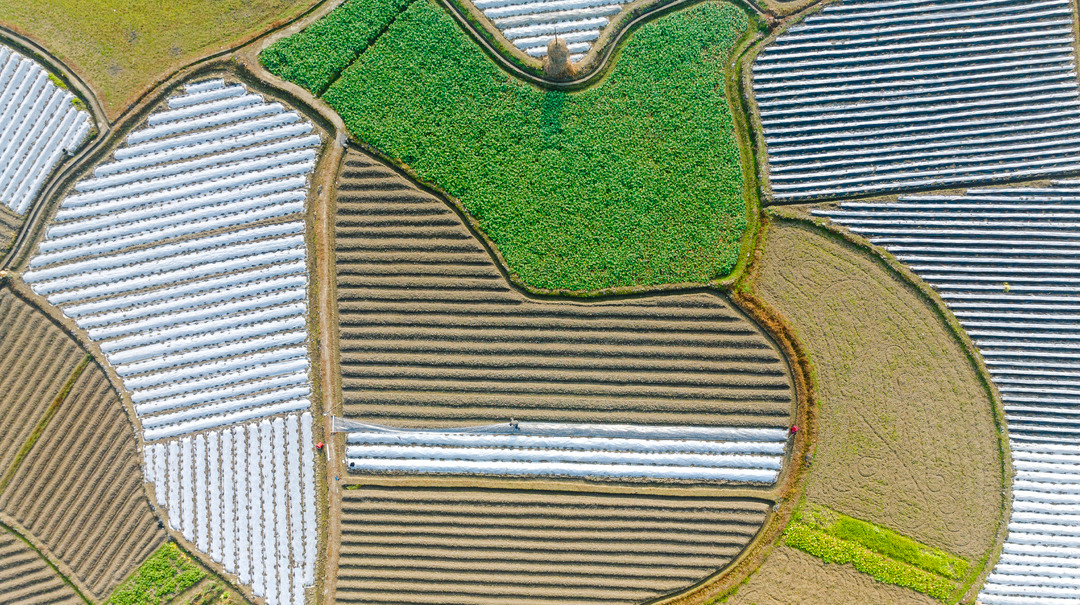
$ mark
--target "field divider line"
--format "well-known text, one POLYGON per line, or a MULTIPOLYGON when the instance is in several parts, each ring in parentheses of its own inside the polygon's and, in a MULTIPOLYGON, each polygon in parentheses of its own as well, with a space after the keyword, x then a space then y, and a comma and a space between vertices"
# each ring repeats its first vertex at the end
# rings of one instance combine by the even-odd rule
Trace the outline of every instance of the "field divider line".
POLYGON ((86 353, 83 358, 70 375, 38 421, 30 435, 17 452, 13 461, 0 480, 0 494, 2 494, 14 476, 23 461, 44 431, 47 425, 68 395, 76 382, 93 358, 92 354, 86 353))
POLYGON ((89 605, 94 605, 94 603, 57 565, 54 561, 47 556, 33 541, 29 539, 20 531, 8 523, 7 517, 0 520, 0 531, 8 531, 18 539, 24 543, 31 549, 59 576, 62 581, 72 589, 79 598, 89 605))

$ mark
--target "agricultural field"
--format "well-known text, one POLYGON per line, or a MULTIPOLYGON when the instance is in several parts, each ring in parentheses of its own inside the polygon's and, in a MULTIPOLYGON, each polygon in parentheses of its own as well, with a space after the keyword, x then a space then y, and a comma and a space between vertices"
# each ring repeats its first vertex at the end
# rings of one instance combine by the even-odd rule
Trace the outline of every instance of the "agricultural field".
POLYGON ((303 602, 305 588, 313 583, 316 545, 314 489, 307 323, 307 276, 304 213, 308 175, 315 165, 322 138, 299 114, 237 82, 211 78, 185 84, 135 129, 62 200, 22 279, 93 340, 129 392, 144 443, 143 471, 172 528, 269 604, 303 602), (233 479, 260 475, 238 490, 233 479))
MULTIPOLYGON (((747 223, 743 170, 726 85, 725 63, 750 25, 747 15, 733 5, 711 2, 649 22, 631 35, 611 73, 601 83, 580 92, 542 91, 501 71, 434 0, 415 0, 329 87, 321 97, 341 115, 351 134, 461 202, 498 249, 515 279, 532 288, 585 290, 678 283, 705 283, 734 269, 747 223)), ((336 44, 327 44, 330 60, 337 64, 336 44)))
POLYGON ((349 417, 345 454, 352 488, 344 493, 337 595, 342 602, 422 602, 412 595, 422 583, 430 593, 484 601, 480 560, 514 562, 501 572, 499 599, 523 602, 565 594, 568 603, 601 600, 632 603, 686 587, 726 564, 749 542, 763 523, 770 495, 733 501, 730 494, 701 499, 676 496, 650 505, 647 483, 768 487, 776 482, 787 446, 795 395, 788 368, 776 345, 734 305, 711 292, 597 302, 532 299, 510 286, 491 255, 451 207, 360 152, 347 153, 339 182, 335 231, 340 355, 345 414, 349 417), (394 486, 377 489, 362 483, 364 477, 389 475, 403 480, 414 475, 534 479, 513 492, 469 479, 455 495, 416 488, 416 496, 398 496, 394 486), (619 496, 544 490, 542 479, 629 483, 640 486, 619 496), (718 527, 701 527, 670 544, 656 533, 665 527, 684 527, 699 515, 717 519, 718 527), (478 514, 494 522, 474 539, 455 540, 455 527, 478 514), (369 570, 368 555, 388 560, 407 557, 412 568, 369 570), (567 566, 555 544, 574 550, 574 561, 591 570, 587 575, 567 566), (504 545, 513 518, 522 544, 518 553, 504 545), (386 517, 394 526, 365 528, 373 519, 386 517), (436 492, 443 501, 462 503, 432 508, 436 492), (402 542, 389 536, 431 534, 402 542), (463 547, 452 563, 443 560, 458 546, 463 547), (614 584, 586 576, 595 574, 619 580, 614 584), (561 520, 572 520, 564 529, 552 530, 561 520), (620 565, 655 569, 631 572, 620 565))
MULTIPOLYGON (((803 507, 823 506, 963 559, 976 573, 995 549, 999 527, 1005 521, 1002 449, 994 419, 994 402, 954 333, 917 289, 866 251, 801 220, 773 218, 751 272, 753 291, 790 321, 815 368, 819 402, 819 440, 807 478, 803 507)), ((746 603, 775 583, 800 585, 794 569, 822 566, 821 560, 779 567, 767 562, 745 592, 728 602, 746 603)), ((856 593, 858 576, 817 569, 805 572, 821 582, 796 589, 807 596, 856 593), (846 577, 853 578, 850 586, 832 586, 846 577)), ((912 591, 883 591, 898 595, 896 603, 920 602, 912 591)), ((781 556, 803 561, 806 557, 789 553, 781 556)), ((971 579, 961 574, 958 584, 971 579)))
POLYGON ((1080 369, 1075 355, 1080 332, 1080 96, 1077 4, 1063 0, 186 0, 25 0, 0 6, 0 603, 112 605, 481 605, 550 603, 632 605, 1077 605, 1080 601, 1080 369))
POLYGON ((941 2, 922 0, 911 2, 835 2, 784 31, 759 54, 753 68, 754 96, 763 132, 772 200, 783 202, 949 187, 971 183, 1057 175, 1079 171, 1080 86, 1077 77, 1074 5, 1067 0, 1031 2, 1008 0, 941 2))
POLYGON ((176 70, 202 58, 242 44, 298 16, 316 4, 316 0, 172 0, 165 2, 154 0, 20 0, 0 4, 0 24, 34 41, 71 69, 95 94, 109 120, 114 120, 133 103, 176 70))
POLYGON ((342 506, 342 539, 337 590, 338 603, 405 603, 466 602, 481 604, 528 603, 555 600, 561 603, 640 603, 691 584, 727 563, 742 550, 763 522, 769 503, 754 499, 655 496, 566 491, 541 492, 479 487, 440 488, 359 485, 344 492, 342 506))
POLYGON ((448 205, 414 186, 388 168, 359 153, 348 154, 341 176, 337 201, 336 256, 341 368, 345 414, 368 422, 426 427, 460 426, 509 419, 587 423, 706 424, 756 425, 786 429, 793 411, 794 394, 784 361, 769 339, 724 298, 708 293, 626 299, 612 302, 568 302, 530 298, 508 284, 490 254, 448 205))
POLYGON ((0 372, 6 397, 2 410, 5 430, 0 485, 0 521, 29 538, 54 564, 62 564, 80 593, 103 600, 167 535, 160 529, 144 492, 137 442, 121 403, 104 373, 67 334, 8 285, 0 293, 0 338, 7 350, 0 372))
POLYGON ((969 189, 958 195, 903 196, 893 203, 846 203, 837 208, 814 210, 888 250, 936 289, 978 347, 1001 394, 1008 423, 1015 474, 1010 532, 998 565, 979 597, 986 604, 1015 602, 1015 597, 1052 598, 1073 595, 1080 573, 1067 564, 1078 551, 1074 538, 1077 464, 1079 460, 1077 372, 1072 341, 1080 315, 1077 311, 1076 254, 1073 238, 1080 199, 1080 181, 1053 181, 1046 186, 997 189, 969 189))
POLYGON ((7 602, 31 605, 83 605, 84 602, 70 585, 65 583, 61 576, 26 542, 5 528, 0 528, 0 589, 7 602))

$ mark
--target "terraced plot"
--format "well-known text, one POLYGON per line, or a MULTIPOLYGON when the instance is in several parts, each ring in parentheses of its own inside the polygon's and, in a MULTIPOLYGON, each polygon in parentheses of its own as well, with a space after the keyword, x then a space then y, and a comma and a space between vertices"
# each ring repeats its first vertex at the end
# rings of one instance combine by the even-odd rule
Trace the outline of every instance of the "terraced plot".
POLYGON ((1013 605, 1073 603, 1080 583, 1080 540, 1080 518, 1075 513, 1080 497, 1080 401, 1076 388, 1080 381, 1076 349, 1080 319, 1080 256, 1077 246, 1080 223, 1080 181, 1056 181, 1043 188, 973 189, 962 195, 904 196, 894 203, 844 203, 840 208, 816 211, 885 247, 935 287, 979 348, 1004 401, 1016 472, 1013 488, 1013 513, 1003 553, 980 595, 980 601, 989 605, 1013 605))
POLYGON ((3 346, 0 358, 0 476, 10 468, 19 450, 31 435, 37 423, 60 392, 62 386, 85 355, 78 345, 45 316, 17 295, 6 284, 0 287, 0 342, 3 346))
POLYGON ((168 538, 146 499, 137 444, 133 429, 121 402, 101 368, 92 362, 80 375, 0 496, 0 510, 13 518, 48 547, 51 555, 68 565, 94 598, 103 600, 157 547, 168 538))
POLYGON ((0 593, 4 598, 4 602, 22 605, 84 605, 84 602, 38 554, 19 538, 6 530, 0 529, 0 593))
POLYGON ((418 427, 448 427, 515 419, 525 421, 787 428, 795 406, 787 367, 773 344, 737 310, 717 295, 702 293, 590 303, 531 299, 508 285, 489 254, 445 203, 418 190, 389 169, 351 151, 339 182, 336 236, 341 363, 346 414, 372 423, 418 427))
POLYGON ((320 135, 296 113, 238 83, 218 78, 188 83, 157 110, 63 200, 23 279, 89 333, 130 391, 144 440, 155 443, 144 450, 146 472, 174 527, 211 558, 224 564, 270 604, 303 602, 305 587, 312 583, 317 535, 300 529, 314 515, 315 481, 296 482, 298 465, 313 466, 311 437, 299 441, 295 428, 303 420, 310 425, 306 255, 304 213, 308 180, 320 147, 320 135), (215 464, 206 464, 205 443, 216 443, 231 431, 255 431, 262 426, 263 438, 235 442, 224 462, 256 460, 264 481, 251 483, 253 494, 272 487, 271 478, 292 478, 288 489, 279 485, 272 504, 234 507, 235 523, 261 532, 266 541, 253 558, 226 558, 225 550, 209 541, 208 508, 246 496, 220 485, 215 464), (175 455, 162 464, 163 448, 175 455), (291 427, 287 444, 281 426, 291 427))
POLYGON ((56 84, 39 64, 7 46, 0 44, 0 204, 18 214, 25 213, 46 179, 67 152, 72 152, 84 142, 92 125, 89 113, 78 109, 74 104, 76 97, 56 84))
POLYGON ((421 488, 364 486, 343 492, 342 541, 336 600, 341 603, 469 603, 475 605, 551 602, 573 605, 588 603, 638 603, 690 585, 731 560, 759 529, 770 503, 751 499, 685 498, 579 492, 541 492, 477 488, 421 488))
POLYGON ((773 201, 783 202, 965 184, 981 181, 1054 175, 1080 170, 1076 157, 1080 142, 1080 91, 1077 84, 1073 6, 1068 0, 927 0, 899 1, 847 0, 829 5, 788 30, 760 54, 753 68, 753 86, 764 132, 773 201))

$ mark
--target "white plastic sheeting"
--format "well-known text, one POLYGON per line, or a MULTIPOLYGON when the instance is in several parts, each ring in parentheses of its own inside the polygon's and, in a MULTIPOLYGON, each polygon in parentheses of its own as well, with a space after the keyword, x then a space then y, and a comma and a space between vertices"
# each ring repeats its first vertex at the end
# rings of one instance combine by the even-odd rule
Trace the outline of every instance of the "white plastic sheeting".
POLYGON ((670 479, 765 484, 775 482, 781 467, 788 435, 783 429, 539 423, 520 423, 448 430, 407 430, 352 423, 358 430, 348 433, 347 464, 353 472, 396 472, 541 476, 562 476, 611 479, 628 478, 670 479))
POLYGON ((171 524, 181 520, 179 530, 191 541, 270 604, 303 604, 305 588, 312 584, 313 568, 317 550, 317 529, 315 525, 315 493, 309 466, 312 450, 310 429, 305 432, 301 426, 310 427, 311 414, 304 412, 184 437, 173 441, 147 444, 144 458, 155 470, 152 479, 159 504, 166 510, 171 524))
POLYGON ((48 176, 63 159, 65 152, 74 152, 86 139, 91 127, 90 115, 73 104, 75 97, 70 92, 59 87, 49 78, 48 72, 33 60, 6 46, 0 45, 0 203, 20 215, 26 212, 48 176))
POLYGON ((1080 181, 1053 181, 1049 186, 968 190, 962 195, 908 195, 890 203, 848 202, 835 209, 814 211, 886 248, 938 291, 979 349, 1002 396, 1009 428, 1014 465, 1013 512, 1000 560, 982 588, 978 601, 987 605, 1063 605, 1080 603, 1080 460, 1080 198, 1080 181))
POLYGON ((75 320, 100 347, 130 392, 145 441, 146 474, 167 514, 170 525, 270 605, 301 605, 313 580, 317 545, 310 398, 304 204, 320 141, 310 122, 240 85, 217 79, 187 85, 114 152, 113 159, 100 165, 64 199, 24 277, 29 286, 75 320))
POLYGON ((968 184, 979 180, 1058 175, 1080 169, 1080 88, 1077 81, 1072 5, 1068 0, 845 0, 830 5, 790 28, 758 56, 753 68, 753 86, 763 125, 773 199, 793 201, 968 184))
POLYGON ((481 10, 510 42, 530 56, 541 58, 546 56, 547 45, 556 35, 567 43, 571 61, 578 61, 586 54, 613 16, 617 15, 627 3, 614 0, 473 0, 476 7, 481 10))
POLYGON ((307 287, 303 213, 308 174, 313 168, 321 138, 306 120, 240 85, 211 79, 167 100, 168 108, 149 115, 146 126, 133 131, 111 161, 101 164, 64 199, 24 277, 32 288, 77 321, 99 345, 131 391, 148 442, 308 408, 308 355, 296 351, 306 343, 307 287))

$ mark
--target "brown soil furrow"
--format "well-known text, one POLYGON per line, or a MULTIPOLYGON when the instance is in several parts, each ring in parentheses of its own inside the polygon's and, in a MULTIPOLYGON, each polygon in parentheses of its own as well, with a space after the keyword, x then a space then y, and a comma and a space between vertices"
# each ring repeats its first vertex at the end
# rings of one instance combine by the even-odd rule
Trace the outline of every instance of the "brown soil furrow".
POLYGON ((135 435, 120 400, 100 367, 92 363, 86 368, 15 475, 10 489, 0 497, 0 507, 29 529, 60 559, 67 564, 96 598, 103 599, 132 572, 147 554, 167 539, 152 511, 145 495, 135 435))
POLYGON ((663 370, 677 371, 689 375, 709 374, 719 376, 775 377, 783 380, 785 367, 780 364, 768 364, 740 361, 727 362, 701 361, 691 366, 669 360, 651 360, 629 359, 618 362, 602 359, 582 359, 559 356, 500 356, 486 355, 470 358, 449 360, 436 354, 394 352, 390 353, 369 353, 362 356, 350 356, 347 364, 350 368, 369 367, 454 368, 482 368, 486 369, 517 368, 528 370, 574 370, 585 369, 609 371, 622 367, 629 369, 659 373, 663 370))
POLYGON ((341 540, 337 590, 338 602, 465 603, 587 602, 632 603, 654 598, 689 585, 736 556, 761 526, 769 505, 762 501, 594 493, 472 488, 364 487, 343 492, 341 540))
POLYGON ((618 587, 590 587, 551 585, 547 586, 533 583, 517 583, 501 580, 494 580, 489 577, 486 581, 468 582, 458 582, 431 580, 423 586, 418 586, 409 582, 402 582, 371 580, 364 579, 351 581, 347 578, 339 583, 338 591, 341 595, 354 591, 361 593, 369 592, 408 594, 417 592, 417 596, 430 598, 442 594, 458 598, 473 596, 481 598, 496 594, 507 601, 524 600, 541 598, 556 599, 562 597, 569 591, 574 591, 576 599, 617 602, 639 602, 651 596, 651 590, 629 589, 618 587))
POLYGON ((0 595, 2 602, 16 605, 48 605, 52 604, 75 605, 84 603, 71 588, 44 559, 21 540, 10 532, 0 529, 0 595))
MULTIPOLYGON (((609 512, 608 516, 595 515, 590 511, 575 512, 556 509, 543 511, 523 511, 516 513, 500 510, 500 521, 483 518, 448 517, 445 513, 453 509, 420 511, 415 514, 404 514, 404 507, 399 502, 393 511, 378 511, 372 512, 343 508, 342 514, 348 516, 353 523, 365 524, 371 529, 377 531, 384 525, 392 526, 405 523, 431 531, 435 528, 445 528, 449 531, 490 531, 494 529, 505 531, 514 531, 532 524, 548 525, 556 518, 563 522, 573 522, 584 527, 609 531, 622 531, 625 527, 626 514, 621 510, 609 512)), ((654 519, 644 514, 636 523, 635 527, 644 530, 675 532, 706 532, 717 528, 713 525, 722 522, 752 527, 760 518, 760 514, 745 512, 741 518, 734 512, 725 511, 712 513, 694 511, 680 518, 667 514, 664 519, 654 519)))
POLYGON ((601 564, 578 563, 567 569, 566 562, 550 563, 546 566, 532 562, 519 562, 493 559, 484 561, 482 567, 478 566, 462 569, 460 562, 450 559, 441 560, 436 558, 408 559, 386 556, 367 556, 362 562, 340 566, 344 575, 354 577, 397 577, 404 578, 415 577, 416 573, 461 575, 477 573, 478 569, 490 574, 494 573, 525 577, 530 577, 533 582, 544 583, 561 582, 565 579, 569 582, 597 582, 605 580, 615 581, 637 578, 660 578, 670 581, 690 581, 700 577, 707 567, 690 566, 648 565, 630 565, 616 566, 608 562, 601 564), (559 572, 556 578, 551 571, 559 572))
POLYGON ((686 424, 746 423, 732 418, 745 415, 757 422, 761 410, 771 416, 790 415, 794 406, 790 379, 778 350, 764 334, 723 298, 705 293, 596 302, 533 300, 507 283, 496 263, 454 210, 381 165, 353 151, 339 177, 335 242, 344 405, 348 414, 408 424, 451 414, 462 420, 526 415, 535 420, 564 420, 578 415, 599 422, 628 421, 628 402, 648 399, 649 403, 632 408, 633 422, 656 423, 677 416, 686 424), (413 411, 386 407, 411 402, 413 411), (764 409, 748 411, 750 401, 760 402, 764 409), (732 401, 738 408, 725 414, 732 401))
POLYGON ((448 356, 447 363, 453 363, 457 357, 464 354, 513 356, 518 354, 548 356, 574 355, 579 357, 606 359, 613 363, 626 359, 637 361, 654 359, 671 363, 682 362, 688 365, 700 361, 727 361, 738 362, 757 361, 763 364, 776 365, 780 363, 766 351, 748 351, 744 349, 727 349, 714 346, 697 348, 687 347, 638 345, 634 346, 620 346, 612 344, 605 346, 584 348, 573 344, 553 343, 538 344, 512 341, 507 342, 489 341, 491 342, 417 339, 407 341, 369 338, 350 342, 342 348, 342 353, 352 360, 361 361, 365 353, 385 353, 392 352, 441 354, 448 356))

